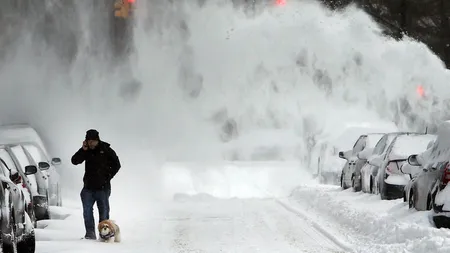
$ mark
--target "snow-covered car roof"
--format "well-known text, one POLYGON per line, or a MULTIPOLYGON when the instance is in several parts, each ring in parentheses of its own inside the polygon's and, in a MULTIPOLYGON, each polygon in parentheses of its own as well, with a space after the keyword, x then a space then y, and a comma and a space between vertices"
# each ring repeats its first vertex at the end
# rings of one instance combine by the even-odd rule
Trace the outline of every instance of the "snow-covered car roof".
POLYGON ((30 126, 26 124, 15 124, 13 125, 4 125, 0 126, 0 145, 5 145, 9 144, 22 143, 26 142, 39 144, 44 151, 48 155, 43 142, 36 130, 30 126))
MULTIPOLYGON (((377 134, 381 134, 380 138, 384 133, 388 132, 397 131, 398 129, 392 127, 386 126, 382 126, 378 127, 378 126, 373 127, 367 126, 354 126, 346 128, 339 136, 335 137, 337 138, 332 139, 331 144, 339 149, 346 150, 351 149, 357 140, 361 135, 365 135, 367 134, 374 135, 371 140, 375 139, 377 134)), ((376 145, 376 141, 373 145, 374 146, 376 145)))
POLYGON ((430 134, 418 134, 416 135, 399 135, 393 144, 392 149, 389 155, 389 160, 403 159, 407 159, 410 155, 415 154, 421 153, 428 149, 426 148, 430 142, 435 140, 437 136, 430 134))

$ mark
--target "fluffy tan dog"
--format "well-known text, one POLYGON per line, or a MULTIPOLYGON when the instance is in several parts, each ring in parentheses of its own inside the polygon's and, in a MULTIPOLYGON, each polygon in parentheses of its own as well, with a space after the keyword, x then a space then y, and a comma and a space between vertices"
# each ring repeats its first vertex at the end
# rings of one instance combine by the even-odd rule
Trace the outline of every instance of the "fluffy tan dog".
POLYGON ((100 236, 100 240, 104 242, 112 243, 113 242, 120 242, 121 240, 120 229, 118 225, 112 220, 104 220, 98 224, 98 231, 100 236))

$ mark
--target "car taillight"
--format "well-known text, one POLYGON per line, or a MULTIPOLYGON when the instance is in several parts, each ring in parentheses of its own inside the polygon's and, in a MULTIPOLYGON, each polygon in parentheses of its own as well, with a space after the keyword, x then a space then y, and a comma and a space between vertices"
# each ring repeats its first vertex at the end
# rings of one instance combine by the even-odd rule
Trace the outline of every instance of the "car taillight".
POLYGON ((386 168, 386 172, 387 171, 390 173, 394 173, 397 169, 397 164, 394 162, 389 162, 386 168))
POLYGON ((442 178, 442 183, 443 185, 447 185, 450 180, 450 163, 447 163, 447 164, 444 170, 442 178))
POLYGON ((387 167, 386 166, 386 171, 390 173, 388 174, 397 174, 401 173, 400 170, 401 166, 403 165, 405 161, 403 160, 396 160, 392 161, 389 161, 387 167))

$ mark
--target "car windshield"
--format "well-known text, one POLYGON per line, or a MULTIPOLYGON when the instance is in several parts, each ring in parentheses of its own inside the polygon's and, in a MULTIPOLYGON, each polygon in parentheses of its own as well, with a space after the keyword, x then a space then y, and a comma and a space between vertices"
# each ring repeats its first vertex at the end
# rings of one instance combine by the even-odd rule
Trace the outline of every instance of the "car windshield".
POLYGON ((368 134, 366 141, 366 148, 374 148, 375 146, 378 142, 383 136, 385 134, 368 134))

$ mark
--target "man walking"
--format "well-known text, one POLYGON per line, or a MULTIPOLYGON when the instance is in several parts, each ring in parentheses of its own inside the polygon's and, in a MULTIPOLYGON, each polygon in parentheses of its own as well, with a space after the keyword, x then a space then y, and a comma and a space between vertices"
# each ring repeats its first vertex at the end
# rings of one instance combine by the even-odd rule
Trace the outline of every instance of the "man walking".
POLYGON ((96 240, 95 225, 93 210, 94 203, 96 202, 99 213, 99 222, 109 219, 109 213, 110 209, 109 204, 109 197, 111 193, 111 187, 110 180, 114 177, 121 167, 119 159, 114 150, 111 148, 109 143, 100 140, 98 131, 94 129, 91 129, 86 132, 86 136, 82 147, 73 155, 71 160, 72 164, 77 165, 83 163, 85 160, 85 173, 83 178, 84 186, 80 194, 83 206, 83 214, 86 232, 84 239, 89 239, 96 240))

